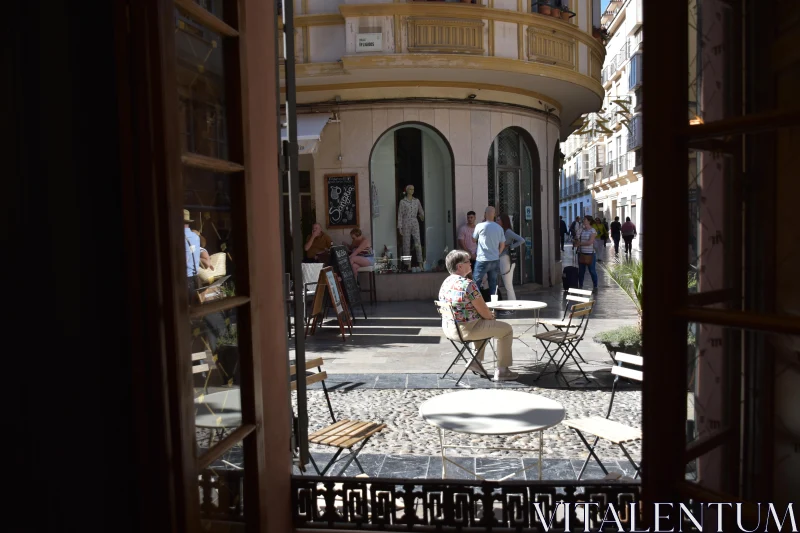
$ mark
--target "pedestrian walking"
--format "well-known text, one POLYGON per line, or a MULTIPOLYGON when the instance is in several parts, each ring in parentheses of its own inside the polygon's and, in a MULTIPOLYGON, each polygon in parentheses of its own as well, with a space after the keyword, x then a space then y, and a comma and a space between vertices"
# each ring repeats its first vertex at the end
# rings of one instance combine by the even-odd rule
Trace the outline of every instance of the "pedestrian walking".
POLYGON ((614 246, 615 256, 618 256, 619 248, 619 244, 621 236, 621 226, 618 215, 611 224, 610 227, 612 240, 614 241, 614 246))
POLYGON ((561 245, 561 252, 565 251, 565 239, 568 232, 568 229, 566 223, 563 219, 563 216, 560 216, 560 222, 559 220, 560 225, 561 245))
POLYGON ((476 285, 480 290, 484 275, 488 277, 489 294, 495 294, 497 286, 497 278, 499 270, 499 257, 505 247, 505 235, 501 226, 495 222, 496 211, 494 207, 490 206, 485 209, 484 221, 476 226, 472 236, 473 240, 477 243, 477 255, 475 270, 472 275, 476 285))
POLYGON ((573 252, 577 257, 578 251, 578 247, 574 243, 578 236, 582 227, 582 222, 580 217, 576 217, 576 218, 572 223, 570 227, 570 232, 573 243, 573 252))
POLYGON ((637 235, 636 225, 631 221, 630 217, 626 217, 626 221, 621 227, 621 231, 622 237, 625 243, 625 251, 626 255, 632 254, 632 242, 633 238, 637 235))
POLYGON ((593 241, 594 250, 597 256, 597 261, 602 262, 602 259, 600 259, 601 252, 603 247, 603 238, 606 233, 605 228, 599 216, 593 219, 589 218, 593 221, 589 223, 595 231, 596 237, 593 241))
POLYGON ((583 284, 586 270, 588 269, 593 283, 593 290, 596 290, 598 285, 598 278, 596 270, 597 256, 595 245, 597 241, 597 231, 593 223, 594 221, 590 215, 585 215, 583 222, 583 227, 578 237, 579 253, 579 287, 583 289, 583 284))
POLYGON ((605 248, 607 244, 607 242, 609 235, 609 225, 606 220, 604 216, 602 219, 602 223, 604 230, 604 232, 602 237, 603 243, 603 247, 605 248))

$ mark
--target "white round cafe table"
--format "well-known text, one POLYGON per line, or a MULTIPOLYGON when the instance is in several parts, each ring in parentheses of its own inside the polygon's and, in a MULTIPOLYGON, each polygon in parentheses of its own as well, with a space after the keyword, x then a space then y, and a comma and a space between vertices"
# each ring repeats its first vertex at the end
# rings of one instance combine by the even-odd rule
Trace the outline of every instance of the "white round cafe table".
POLYGON ((196 407, 195 422, 196 427, 214 429, 220 429, 235 428, 241 426, 242 422, 242 416, 240 390, 238 387, 234 389, 224 390, 202 395, 197 397, 194 402, 196 407))
POLYGON ((521 337, 526 334, 533 326, 534 330, 534 335, 538 334, 538 326, 540 319, 539 314, 540 310, 547 307, 546 302, 526 300, 502 300, 497 302, 486 302, 487 306, 491 309, 510 311, 527 311, 531 310, 535 311, 534 324, 518 335, 516 333, 514 338, 522 342, 536 353, 538 358, 538 352, 535 348, 531 348, 521 337))
MULTIPOLYGON (((539 480, 542 475, 542 459, 543 431, 560 423, 565 415, 564 407, 560 403, 541 396, 518 391, 486 389, 478 389, 444 394, 430 399, 421 404, 419 411, 423 419, 428 423, 438 428, 439 432, 442 461, 442 477, 445 478, 445 461, 449 462, 482 479, 482 477, 447 458, 445 448, 465 448, 493 450, 537 451, 533 449, 494 447, 449 445, 445 443, 444 432, 449 431, 470 434, 499 436, 539 432, 538 462, 539 480)), ((507 479, 527 469, 526 468, 502 478, 507 479)))

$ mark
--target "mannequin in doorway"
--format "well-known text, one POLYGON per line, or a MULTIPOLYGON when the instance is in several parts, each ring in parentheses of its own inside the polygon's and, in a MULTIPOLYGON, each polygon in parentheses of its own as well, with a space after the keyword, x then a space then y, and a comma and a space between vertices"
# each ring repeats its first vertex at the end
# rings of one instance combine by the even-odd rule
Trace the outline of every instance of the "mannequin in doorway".
MULTIPOLYGON (((417 262, 421 267, 423 264, 422 249, 420 239, 420 234, 419 221, 424 221, 424 212, 420 201, 413 196, 415 189, 413 185, 407 185, 404 191, 406 196, 400 200, 398 207, 397 229, 401 236, 403 241, 402 250, 402 256, 411 256, 411 240, 413 237, 417 262)), ((406 266, 411 267, 410 261, 406 261, 406 266)))

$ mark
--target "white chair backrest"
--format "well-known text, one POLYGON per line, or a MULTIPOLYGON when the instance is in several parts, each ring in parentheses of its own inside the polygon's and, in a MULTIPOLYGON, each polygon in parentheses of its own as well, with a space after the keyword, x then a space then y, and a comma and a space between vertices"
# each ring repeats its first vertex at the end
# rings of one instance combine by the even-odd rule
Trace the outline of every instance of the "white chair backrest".
POLYGON ((445 319, 455 321, 455 317, 453 311, 451 302, 439 301, 438 300, 434 302, 440 315, 445 319))
POLYGON ((625 364, 642 368, 643 364, 643 357, 619 352, 615 354, 615 360, 618 364, 611 368, 611 374, 642 382, 643 378, 643 371, 623 366, 625 364))
POLYGON ((565 300, 580 303, 587 303, 592 301, 591 298, 587 297, 568 294, 565 298, 565 300))
POLYGON ((193 374, 208 371, 210 366, 206 363, 208 354, 204 351, 202 352, 192 353, 192 362, 203 361, 202 363, 197 364, 193 364, 192 369, 193 374))
POLYGON ((302 271, 302 282, 304 286, 308 283, 314 283, 318 281, 320 273, 324 266, 324 263, 302 263, 301 267, 302 271))
POLYGON ((591 296, 593 291, 576 288, 569 288, 568 290, 568 294, 584 296, 591 296))

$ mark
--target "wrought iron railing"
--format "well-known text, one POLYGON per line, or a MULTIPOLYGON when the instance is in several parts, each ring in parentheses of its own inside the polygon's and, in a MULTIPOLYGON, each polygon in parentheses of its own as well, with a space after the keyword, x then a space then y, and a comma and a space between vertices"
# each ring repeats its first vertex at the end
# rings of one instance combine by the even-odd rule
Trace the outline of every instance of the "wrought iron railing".
POLYGON ((602 173, 603 179, 612 178, 616 173, 616 160, 613 160, 605 165, 602 173))
POLYGON ((622 174, 628 170, 628 163, 627 152, 617 158, 617 170, 616 168, 617 173, 622 174))
POLYGON ((295 527, 299 529, 336 529, 426 531, 451 532, 473 528, 477 531, 512 530, 553 531, 599 531, 609 504, 617 508, 624 531, 629 531, 636 526, 629 521, 639 519, 641 488, 639 483, 616 483, 561 481, 510 481, 502 482, 484 481, 421 479, 338 478, 294 476, 292 480, 292 511, 295 527), (602 505, 584 506, 587 502, 602 502, 602 505), (590 510, 584 515, 584 507, 590 510))

